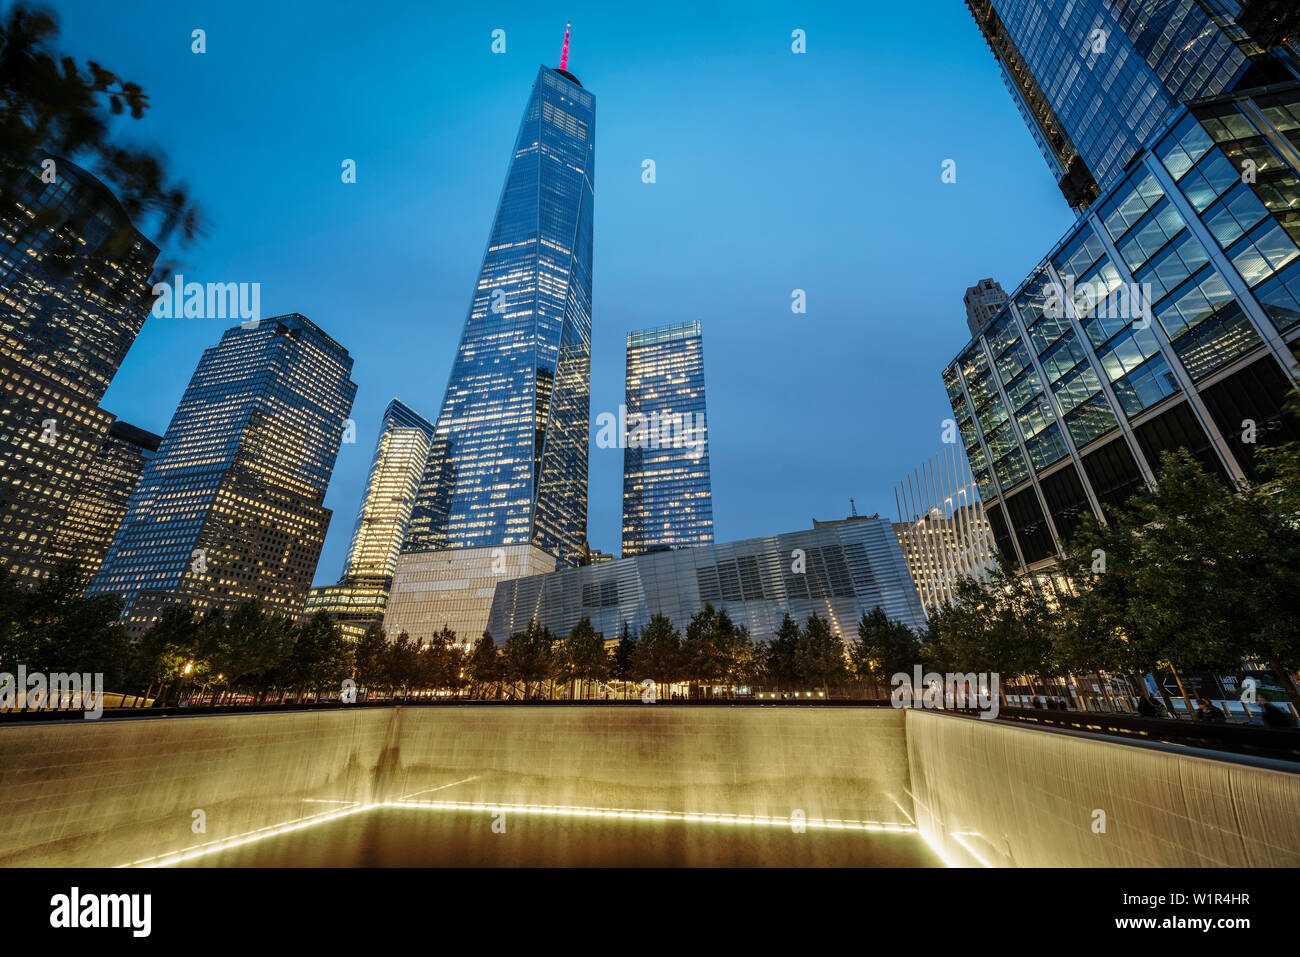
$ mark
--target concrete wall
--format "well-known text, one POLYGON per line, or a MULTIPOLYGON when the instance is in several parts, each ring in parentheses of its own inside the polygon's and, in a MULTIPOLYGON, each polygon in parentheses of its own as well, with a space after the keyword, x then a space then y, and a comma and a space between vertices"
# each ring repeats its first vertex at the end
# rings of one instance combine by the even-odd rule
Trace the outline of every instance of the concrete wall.
POLYGON ((927 839, 952 864, 1035 867, 1198 867, 1300 866, 1300 773, 999 722, 909 710, 905 722, 917 822, 927 839), (1105 832, 1093 831, 1098 811, 1104 812, 1105 832))
POLYGON ((517 707, 398 708, 1 726, 0 731, 0 866, 107 866, 130 863, 358 804, 399 798, 780 816, 800 810, 809 818, 908 823, 895 801, 909 809, 902 713, 891 709, 645 708, 517 707), (206 834, 191 831, 196 808, 206 812, 206 834))

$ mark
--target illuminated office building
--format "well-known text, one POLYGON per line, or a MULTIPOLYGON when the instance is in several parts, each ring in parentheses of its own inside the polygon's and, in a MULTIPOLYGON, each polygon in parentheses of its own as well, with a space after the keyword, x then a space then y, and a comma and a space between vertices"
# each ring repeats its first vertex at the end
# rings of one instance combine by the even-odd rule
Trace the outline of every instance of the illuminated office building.
POLYGON ((1051 565, 1085 513, 1103 516, 1157 476, 1162 451, 1186 448, 1211 472, 1228 480, 1255 479, 1255 449, 1297 435, 1282 413, 1283 402, 1299 377, 1296 357, 1300 328, 1300 82, 1205 101, 1175 110, 1116 182, 1105 190, 1015 291, 998 315, 945 369, 942 376, 996 543, 1026 568, 1051 565))
POLYGON ((426 467, 434 429, 432 424, 395 398, 386 408, 360 510, 347 554, 344 570, 337 584, 312 589, 307 602, 307 614, 325 610, 353 637, 359 636, 370 625, 382 622, 398 558, 419 485, 426 467))
POLYGON ((52 182, 44 182, 40 164, 0 170, 7 190, 0 204, 0 396, 0 565, 30 584, 46 576, 57 558, 50 549, 53 536, 67 515, 84 476, 93 469, 114 417, 97 406, 146 318, 150 303, 148 280, 158 250, 135 229, 112 193, 99 180, 70 162, 55 159, 52 182))
POLYGON ((55 562, 71 561, 87 583, 97 572, 125 516, 129 499, 141 477, 145 465, 157 452, 162 437, 118 420, 110 426, 61 524, 55 533, 50 551, 55 562))
POLYGON ((1201 98, 1300 78, 1293 44, 1300 35, 1300 16, 1295 5, 1263 0, 1170 0, 1158 4, 1145 0, 967 0, 967 5, 998 62, 1005 83, 1070 206, 1082 209, 1125 174, 1129 164, 1178 106, 1201 98))
POLYGON ((986 583, 995 564, 996 547, 962 448, 949 445, 900 482, 895 491, 898 520, 893 527, 926 615, 932 615, 946 603, 955 601, 957 584, 966 577, 986 583))
POLYGON ((345 349, 302 315, 290 314, 227 329, 218 344, 205 351, 153 459, 149 461, 129 503, 126 516, 88 593, 122 595, 128 631, 139 634, 167 605, 184 602, 197 609, 231 607, 248 598, 259 598, 267 608, 295 617, 301 616, 331 514, 322 504, 357 387, 350 379, 352 360, 345 349))
POLYGON ((529 577, 502 581, 496 588, 487 630, 499 645, 534 620, 558 635, 566 635, 583 616, 589 619, 595 631, 607 640, 620 636, 625 625, 635 633, 655 614, 666 614, 680 630, 707 604, 724 611, 757 642, 771 640, 787 612, 800 624, 816 612, 845 640, 855 640, 861 616, 880 606, 890 617, 918 629, 926 620, 890 522, 875 515, 845 521, 816 523, 813 529, 728 543, 702 545, 691 549, 662 551, 529 577))
POLYGON ((390 636, 406 630, 413 637, 427 637, 454 621, 473 639, 482 631, 497 576, 576 562, 582 556, 586 533, 590 367, 595 99, 567 69, 567 51, 559 69, 540 67, 524 111, 435 430, 433 445, 395 573, 385 624, 390 636))
POLYGON ((658 548, 686 548, 713 543, 713 525, 709 450, 707 440, 702 334, 699 321, 627 334, 622 554, 630 557, 658 548))

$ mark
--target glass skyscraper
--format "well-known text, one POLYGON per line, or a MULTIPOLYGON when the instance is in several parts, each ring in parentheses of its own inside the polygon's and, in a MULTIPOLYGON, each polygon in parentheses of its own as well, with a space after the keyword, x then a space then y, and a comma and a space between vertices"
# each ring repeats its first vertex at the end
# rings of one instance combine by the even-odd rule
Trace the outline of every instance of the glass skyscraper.
POLYGON ((1071 206, 1083 209, 1117 180, 1178 104, 1221 93, 1300 78, 1296 55, 1283 41, 1297 32, 1296 11, 1282 13, 1282 5, 1231 0, 967 0, 967 4, 1000 66, 1004 81, 1071 206))
POLYGON ((540 67, 523 115, 434 434, 432 447, 394 578, 384 624, 391 637, 405 630, 412 638, 429 637, 448 625, 467 641, 476 640, 484 629, 495 583, 505 576, 535 573, 580 560, 586 539, 589 422, 595 99, 563 65, 558 69, 540 67))
POLYGON ((95 177, 66 160, 54 159, 53 182, 45 182, 39 163, 0 169, 5 185, 0 213, 0 405, 0 565, 30 583, 44 577, 58 558, 51 550, 52 537, 67 514, 84 476, 93 469, 114 418, 97 406, 147 317, 150 303, 148 277, 159 251, 135 229, 112 193, 95 177))
POLYGON ((369 624, 382 621, 401 546, 405 536, 418 489, 426 467, 434 431, 434 425, 395 397, 386 408, 363 498, 347 554, 344 570, 337 584, 311 589, 306 612, 327 611, 352 635, 362 633, 369 624))
POLYGON ((124 597, 127 629, 138 634, 170 603, 185 602, 196 608, 230 607, 247 598, 260 598, 267 607, 295 617, 302 612, 331 514, 322 504, 357 386, 350 379, 352 360, 345 349, 302 315, 290 314, 227 330, 218 344, 205 351, 159 446, 130 499, 126 516, 87 594, 113 593, 124 597))
POLYGON ((627 339, 622 553, 625 558, 661 548, 687 548, 714 543, 709 451, 707 436, 702 333, 699 321, 628 333, 627 339))
POLYGON ((407 550, 532 544, 568 562, 580 555, 586 531, 590 359, 595 100, 570 73, 541 66, 516 138, 504 186, 436 426, 434 447, 408 533, 407 550))
POLYGON ((1209 471, 1231 481, 1256 478, 1255 450, 1265 444, 1298 437, 1280 410, 1300 374, 1300 82, 1201 101, 1167 116, 1145 148, 1015 290, 1009 301, 943 372, 943 379, 996 543, 1028 569, 1052 565, 1084 513, 1101 517, 1157 477, 1162 451, 1186 448, 1209 471))

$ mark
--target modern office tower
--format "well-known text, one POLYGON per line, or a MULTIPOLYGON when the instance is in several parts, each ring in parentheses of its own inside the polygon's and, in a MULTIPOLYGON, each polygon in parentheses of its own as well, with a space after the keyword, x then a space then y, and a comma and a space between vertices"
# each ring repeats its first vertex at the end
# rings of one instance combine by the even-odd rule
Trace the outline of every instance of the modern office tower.
POLYGON ((1293 4, 1271 4, 1266 0, 1174 0, 1157 4, 1146 0, 967 0, 967 4, 998 62, 1004 81, 1072 208, 1085 208, 1125 173, 1129 163, 1178 106, 1197 99, 1300 78, 1300 64, 1290 43, 1300 34, 1300 15, 1293 4))
POLYGON ((606 641, 620 636, 625 624, 635 633, 656 613, 666 614, 680 630, 707 604, 726 611, 736 623, 746 625, 754 642, 771 639, 787 612, 802 624, 813 612, 826 619, 844 640, 856 640, 858 620, 876 607, 913 628, 924 626, 925 616, 890 522, 875 515, 842 522, 818 523, 815 529, 681 550, 654 552, 609 562, 500 582, 496 587, 487 630, 499 645, 534 620, 563 636, 585 615, 606 641))
POLYGON ((540 67, 523 116, 436 427, 433 447, 399 560, 385 622, 388 632, 427 638, 447 624, 472 641, 482 632, 496 579, 503 574, 554 568, 556 563, 573 564, 581 557, 586 531, 590 366, 595 100, 567 69, 567 57, 558 69, 540 67))
POLYGON ((993 322, 942 373, 995 541, 1027 568, 1051 564, 1085 512, 1103 515, 1157 477, 1161 452, 1186 447, 1211 472, 1232 480, 1255 477, 1254 452, 1261 445, 1298 436, 1281 411, 1287 393, 1297 381, 1297 339, 1300 327, 1300 82, 1211 100, 1177 110, 1118 181, 1105 191, 1019 287, 993 322))
POLYGON ((158 454, 147 463, 110 550, 87 593, 121 595, 128 632, 139 634, 170 604, 186 603, 200 612, 210 607, 230 608, 247 598, 259 598, 268 609, 296 617, 302 613, 331 514, 322 504, 357 387, 349 378, 352 360, 344 348, 300 314, 289 314, 226 330, 219 343, 205 351, 160 444, 158 454))
POLYGON ((157 452, 162 437, 117 420, 112 423, 78 489, 63 521, 54 534, 50 550, 53 561, 72 561, 86 582, 90 581, 101 565, 126 513, 129 499, 141 477, 145 465, 157 452))
POLYGON ((1007 300, 1007 295, 999 283, 990 278, 981 280, 975 285, 966 289, 963 299, 966 310, 967 321, 972 337, 977 336, 1007 300))
POLYGON ((995 563, 995 544, 962 448, 949 445, 903 480, 894 490, 899 520, 893 527, 926 615, 932 615, 946 603, 955 600, 957 584, 964 578, 987 582, 995 563))
POLYGON ((97 406, 149 312, 148 277, 159 251, 135 229, 112 193, 93 176, 68 161, 55 159, 53 168, 34 162, 26 168, 0 169, 5 187, 0 205, 0 421, 0 565, 29 584, 45 578, 56 559, 48 552, 52 537, 65 518, 83 477, 92 468, 114 418, 97 406))
POLYGON ((382 623, 396 565, 419 485, 426 467, 435 426, 395 397, 386 408, 360 511, 354 529, 342 575, 336 585, 312 588, 305 608, 308 614, 323 610, 336 619, 348 635, 358 638, 370 624, 382 623))
POLYGON ((707 437, 702 334, 699 321, 629 333, 627 337, 622 553, 625 558, 664 548, 689 548, 713 543, 713 524, 709 451, 707 437))

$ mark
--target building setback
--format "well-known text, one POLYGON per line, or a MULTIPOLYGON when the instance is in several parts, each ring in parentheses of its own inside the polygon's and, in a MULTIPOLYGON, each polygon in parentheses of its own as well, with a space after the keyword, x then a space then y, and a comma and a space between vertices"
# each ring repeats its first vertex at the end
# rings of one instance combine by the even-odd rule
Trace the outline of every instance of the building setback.
POLYGON ((219 344, 205 351, 153 459, 149 461, 129 503, 126 516, 87 594, 120 594, 125 604, 123 616, 132 634, 144 630, 169 604, 186 603, 200 611, 210 607, 230 608, 247 598, 258 598, 270 609, 295 617, 302 613, 331 514, 322 504, 357 387, 349 378, 352 360, 345 349, 302 315, 290 314, 227 329, 219 344))
POLYGON ((754 642, 771 639, 787 612, 801 623, 814 613, 826 619, 845 641, 856 639, 859 619, 879 605, 889 616, 916 629, 926 620, 890 522, 874 517, 824 524, 815 529, 675 551, 664 551, 498 583, 487 630, 499 645, 534 620, 563 636, 584 616, 606 640, 619 637, 625 625, 635 633, 656 613, 666 614, 680 630, 707 604, 726 611, 737 624, 746 625, 754 642))
POLYGON ((1085 513, 1102 516, 1158 476, 1161 452, 1186 447, 1209 471, 1230 480, 1257 477, 1253 454, 1259 445, 1298 436, 1280 412, 1287 393, 1297 382, 1297 341, 1300 331, 1300 145, 1300 82, 1205 101, 1175 110, 1126 170, 1096 201, 1013 294, 1010 301, 942 374, 995 540, 1025 568, 1051 564, 1085 513))
POLYGON ((130 497, 140 479, 146 464, 157 453, 161 440, 160 436, 118 420, 111 425, 82 482, 64 520, 55 533, 50 552, 56 561, 73 563, 85 582, 89 582, 98 570, 126 513, 130 497))
POLYGON ((585 554, 589 425, 595 99, 567 69, 566 59, 558 69, 540 67, 516 137, 506 178, 435 429, 433 445, 395 572, 385 618, 387 633, 426 639, 449 625, 467 642, 478 638, 486 622, 493 588, 502 575, 535 572, 575 563, 585 554))
POLYGON ((713 521, 701 327, 697 321, 627 334, 622 553, 625 558, 661 548, 684 548, 713 544, 713 521))
POLYGON ((54 182, 44 182, 40 163, 0 170, 6 188, 0 208, 0 566, 30 584, 44 578, 59 558, 49 547, 106 440, 113 417, 98 405, 147 316, 149 308, 148 276, 159 251, 135 229, 112 193, 92 175, 69 162, 55 158, 54 182))

